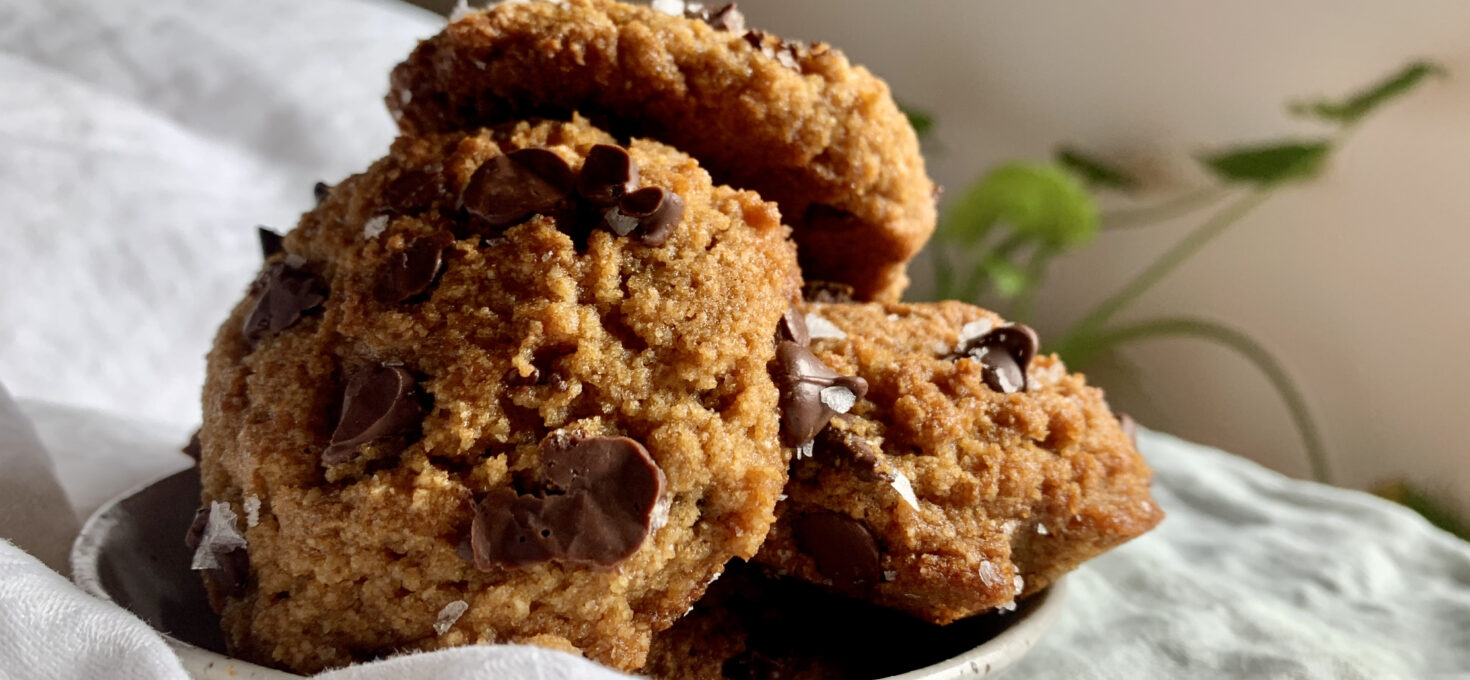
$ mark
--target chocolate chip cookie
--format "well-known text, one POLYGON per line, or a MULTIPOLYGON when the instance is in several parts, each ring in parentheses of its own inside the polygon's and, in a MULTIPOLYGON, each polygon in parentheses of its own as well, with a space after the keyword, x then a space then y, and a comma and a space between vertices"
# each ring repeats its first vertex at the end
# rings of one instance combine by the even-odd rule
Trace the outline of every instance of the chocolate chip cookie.
POLYGON ((1018 598, 1037 592, 1082 562, 1150 529, 1163 518, 1149 491, 1151 473, 1098 390, 1050 356, 1038 354, 1036 334, 1024 326, 1007 324, 991 312, 957 302, 908 305, 809 303, 801 320, 813 354, 837 372, 863 378, 866 389, 844 414, 834 417, 794 463, 777 523, 755 561, 773 570, 940 624, 1014 603, 1018 598))
POLYGON ((560 0, 556 2, 506 3, 487 11, 469 13, 420 46, 393 73, 388 105, 404 131, 417 132, 463 129, 528 116, 562 116, 578 110, 618 133, 658 139, 693 155, 720 182, 756 191, 778 204, 799 245, 801 265, 808 278, 849 284, 860 299, 896 301, 908 283, 905 267, 935 227, 935 186, 926 174, 915 133, 891 97, 886 84, 830 46, 786 41, 745 27, 745 19, 729 7, 673 16, 646 7, 605 0, 560 0))
POLYGON ((322 202, 282 239, 262 236, 268 259, 258 279, 221 328, 209 357, 201 441, 205 507, 190 537, 234 655, 305 673, 391 653, 476 643, 525 642, 573 650, 617 669, 641 667, 652 635, 684 614, 731 557, 754 555, 773 521, 791 453, 781 446, 773 333, 802 286, 793 245, 774 205, 749 192, 716 185, 690 156, 641 138, 622 145, 579 117, 567 122, 518 122, 487 130, 403 137, 370 169, 322 192, 322 202))

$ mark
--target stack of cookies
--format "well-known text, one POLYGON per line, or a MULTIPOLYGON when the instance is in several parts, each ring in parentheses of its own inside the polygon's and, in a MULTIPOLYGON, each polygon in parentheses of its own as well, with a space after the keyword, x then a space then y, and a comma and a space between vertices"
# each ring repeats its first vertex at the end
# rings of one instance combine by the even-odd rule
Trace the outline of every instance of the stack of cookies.
POLYGON ((974 645, 974 616, 1012 608, 1082 562, 1153 527, 1163 516, 1148 495, 1150 473, 1100 392, 1039 349, 1035 333, 966 303, 900 304, 908 263, 934 229, 936 189, 926 174, 915 135, 882 82, 829 46, 790 42, 750 29, 735 7, 663 10, 605 0, 514 2, 459 17, 394 70, 388 104, 403 133, 383 160, 318 194, 319 204, 286 236, 261 231, 265 266, 218 334, 208 362, 201 441, 204 500, 188 539, 235 656, 305 673, 396 653, 472 644, 529 643, 571 651, 615 668, 673 678, 864 674, 882 665, 839 669, 789 643, 764 647, 759 633, 786 602, 810 622, 872 616, 920 631, 954 631, 974 645))

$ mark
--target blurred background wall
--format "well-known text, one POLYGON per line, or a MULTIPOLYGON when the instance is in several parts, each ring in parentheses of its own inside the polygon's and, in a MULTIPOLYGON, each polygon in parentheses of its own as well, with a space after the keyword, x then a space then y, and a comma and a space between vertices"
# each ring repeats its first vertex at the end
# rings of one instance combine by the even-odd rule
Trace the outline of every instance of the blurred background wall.
MULTIPOLYGON (((1408 477, 1470 511, 1470 90, 1470 3, 1454 0, 1385 3, 1332 1, 1214 3, 1138 0, 1122 3, 1007 3, 954 0, 742 0, 749 24, 792 38, 833 43, 889 81, 899 99, 932 112, 938 121, 929 166, 938 181, 956 191, 993 164, 1015 158, 1045 160, 1060 141, 1146 166, 1161 196, 1201 181, 1189 171, 1188 152, 1321 130, 1285 115, 1284 102, 1309 95, 1342 95, 1421 56, 1440 61, 1452 73, 1368 120, 1322 179, 1286 190, 1141 300, 1122 320, 1185 313, 1224 320, 1247 331, 1275 352, 1302 386, 1323 433, 1337 483, 1364 488, 1391 477, 1408 477)), ((1114 404, 1150 426, 1225 448, 1291 474, 1306 476, 1305 454, 1277 395, 1251 366, 1226 350, 1195 340, 1161 340, 1122 349, 1123 364, 1097 367, 1092 379, 1107 387, 1114 404)), ((1193 217, 1148 228, 1103 234, 1090 248, 1059 261, 1040 298, 1037 326, 1043 336, 1059 333, 1202 219, 1193 217)), ((933 282, 925 261, 915 265, 911 300, 931 296, 933 282)), ((443 10, 450 2, 422 0, 443 10)))

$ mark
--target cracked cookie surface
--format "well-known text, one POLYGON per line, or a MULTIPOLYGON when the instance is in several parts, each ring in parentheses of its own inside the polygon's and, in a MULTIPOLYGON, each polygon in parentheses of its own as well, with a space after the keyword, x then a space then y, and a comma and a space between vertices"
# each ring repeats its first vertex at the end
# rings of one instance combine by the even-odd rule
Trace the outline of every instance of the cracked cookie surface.
MULTIPOLYGON (((638 176, 621 178, 612 137, 578 118, 570 122, 519 122, 483 131, 405 136, 372 168, 335 186, 268 257, 265 271, 220 330, 208 360, 201 439, 205 507, 231 509, 214 520, 242 534, 248 569, 240 584, 208 579, 233 654, 307 673, 391 653, 477 643, 524 642, 571 650, 618 669, 642 666, 651 634, 684 613, 731 557, 754 555, 772 522, 790 454, 778 444, 777 390, 769 373, 775 327, 802 284, 792 244, 775 207, 752 193, 715 185, 691 157, 658 143, 634 139, 625 150, 638 176), (540 552, 494 552, 527 526, 546 532, 540 552), (604 474, 638 488, 626 499, 582 478, 604 474), (596 182, 577 184, 593 154, 602 154, 596 182), (562 521, 572 511, 597 513, 596 522, 562 521), (618 202, 652 186, 658 195, 618 202)), ((243 554, 202 529, 200 534, 227 566, 243 554)))
POLYGON ((1149 493, 1151 472, 1098 390, 1051 355, 1035 355, 1034 335, 983 309, 957 302, 922 304, 805 304, 813 354, 838 372, 863 378, 869 389, 846 415, 836 417, 815 441, 811 456, 795 461, 776 525, 755 561, 776 571, 941 624, 1003 606, 1041 589, 1086 560, 1150 529, 1164 517, 1149 493))
POLYGON ((564 0, 556 2, 505 3, 486 11, 468 13, 425 42, 394 71, 387 103, 403 130, 415 132, 461 129, 534 115, 559 117, 578 110, 619 133, 658 139, 693 155, 720 182, 752 190, 777 203, 792 228, 806 278, 850 284, 860 298, 896 302, 908 283, 906 265, 935 228, 935 185, 927 176, 916 135, 882 81, 829 46, 787 42, 758 31, 746 31, 717 14, 707 21, 667 15, 647 7, 606 0, 564 0))

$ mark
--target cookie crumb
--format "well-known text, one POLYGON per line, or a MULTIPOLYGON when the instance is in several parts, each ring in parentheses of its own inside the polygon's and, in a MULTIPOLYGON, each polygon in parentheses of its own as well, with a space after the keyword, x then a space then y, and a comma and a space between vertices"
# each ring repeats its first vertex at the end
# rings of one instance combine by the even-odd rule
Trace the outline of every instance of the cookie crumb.
POLYGON ((459 619, 469 608, 468 603, 462 600, 457 600, 447 604, 441 609, 433 626, 436 635, 444 635, 459 619))

